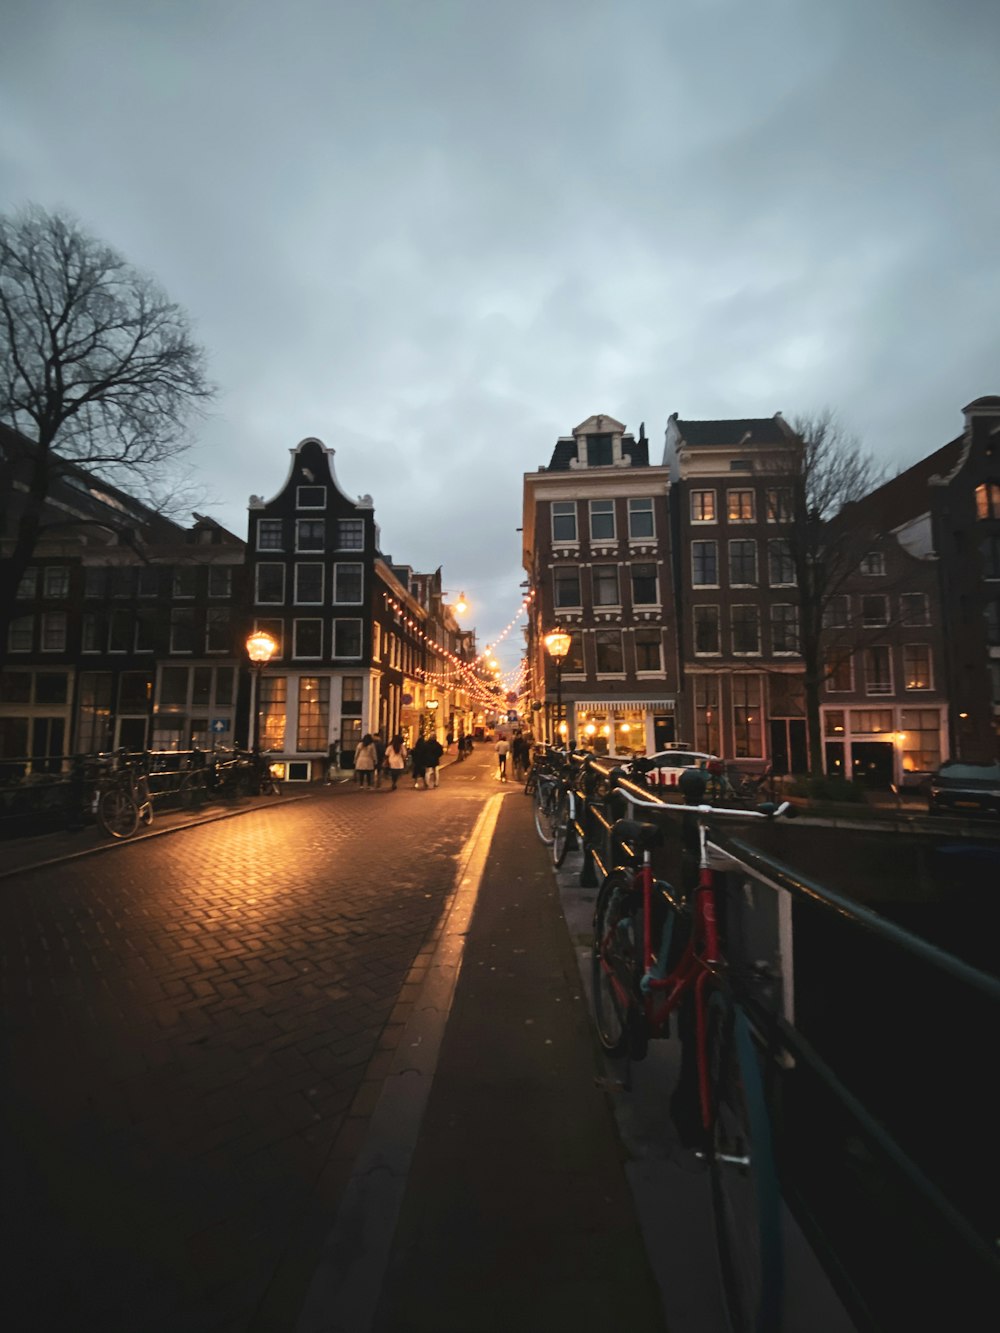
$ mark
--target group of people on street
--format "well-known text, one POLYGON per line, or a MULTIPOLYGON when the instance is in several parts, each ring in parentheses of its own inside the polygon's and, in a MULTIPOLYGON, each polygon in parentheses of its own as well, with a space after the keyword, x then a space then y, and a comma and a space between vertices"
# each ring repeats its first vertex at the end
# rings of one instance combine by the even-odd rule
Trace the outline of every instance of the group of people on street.
POLYGON ((390 790, 395 792, 401 774, 405 771, 408 758, 411 764, 414 788, 436 788, 439 784, 439 764, 445 750, 435 736, 419 738, 409 751, 401 734, 395 735, 386 746, 380 736, 366 733, 356 747, 354 755, 355 780, 361 788, 370 790, 381 784, 383 774, 387 775, 391 784, 390 790))
POLYGON ((507 761, 509 755, 513 763, 515 780, 523 780, 531 763, 531 740, 519 730, 514 732, 513 738, 509 741, 502 732, 498 737, 494 747, 498 762, 498 781, 507 782, 507 761))

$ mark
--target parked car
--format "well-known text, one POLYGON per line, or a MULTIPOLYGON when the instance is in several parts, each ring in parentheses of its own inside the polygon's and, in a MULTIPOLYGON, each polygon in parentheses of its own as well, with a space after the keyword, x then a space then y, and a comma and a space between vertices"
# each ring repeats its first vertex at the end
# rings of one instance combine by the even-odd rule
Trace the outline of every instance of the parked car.
POLYGON ((980 814, 1000 818, 1000 761, 989 764, 975 764, 953 762, 944 764, 930 779, 928 786, 928 809, 930 814, 950 812, 961 814, 980 814))

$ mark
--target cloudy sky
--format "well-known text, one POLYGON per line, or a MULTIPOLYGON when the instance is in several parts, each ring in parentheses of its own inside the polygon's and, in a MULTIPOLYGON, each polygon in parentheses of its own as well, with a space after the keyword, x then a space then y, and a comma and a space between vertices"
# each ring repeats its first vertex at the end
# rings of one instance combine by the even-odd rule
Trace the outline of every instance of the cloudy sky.
MULTIPOLYGON (((190 459, 220 521, 244 535, 249 493, 273 494, 285 479, 288 449, 310 434, 333 446, 342 489, 373 494, 385 552, 422 570, 442 565, 446 589, 467 592, 482 645, 506 625, 519 606, 521 474, 548 461, 555 438, 595 411, 647 428, 657 462, 666 418, 798 414, 829 406, 892 468, 906 466, 959 432, 965 402, 1000 389, 1000 5, 984 0, 284 0, 7 0, 0 60, 0 212, 31 202, 66 210, 148 272, 190 313, 220 392, 209 419, 196 425, 190 459)), ((513 632, 502 658, 511 666, 522 640, 513 632)))

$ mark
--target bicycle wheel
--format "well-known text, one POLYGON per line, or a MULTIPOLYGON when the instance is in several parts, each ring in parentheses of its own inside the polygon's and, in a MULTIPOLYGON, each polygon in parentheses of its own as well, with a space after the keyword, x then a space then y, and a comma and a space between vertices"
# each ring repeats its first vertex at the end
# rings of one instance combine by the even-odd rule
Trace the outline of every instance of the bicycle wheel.
POLYGON ((189 773, 182 776, 178 792, 179 805, 184 811, 200 809, 206 797, 206 787, 204 779, 201 773, 189 773))
POLYGON ((575 844, 574 820, 575 816, 575 803, 571 792, 563 792, 559 797, 554 818, 552 851, 553 861, 556 868, 562 867, 570 848, 575 844))
POLYGON ((641 894, 632 889, 632 874, 616 869, 606 877, 599 893, 595 911, 592 953, 592 991, 598 1038, 603 1049, 610 1056, 622 1055, 628 1048, 634 1059, 645 1053, 645 1019, 638 996, 638 980, 642 962, 641 894))
POLYGON ((536 789, 535 794, 534 814, 536 829, 539 837, 545 845, 551 846, 554 839, 555 805, 555 787, 553 783, 547 782, 540 782, 536 789))
POLYGON ((709 1000, 706 1040, 706 1053, 713 1105, 709 1155, 717 1251, 725 1305, 733 1333, 767 1333, 780 1325, 783 1296, 783 1270, 780 1225, 780 1197, 771 1144, 770 1126, 757 1054, 744 1012, 718 991, 709 1000))
POLYGON ((98 821, 104 832, 113 837, 123 839, 133 835, 138 827, 139 819, 139 810, 129 793, 117 788, 102 793, 97 810, 98 821))
POLYGON ((135 790, 135 798, 139 815, 143 824, 147 826, 152 824, 154 815, 152 798, 147 779, 142 779, 138 784, 135 790))

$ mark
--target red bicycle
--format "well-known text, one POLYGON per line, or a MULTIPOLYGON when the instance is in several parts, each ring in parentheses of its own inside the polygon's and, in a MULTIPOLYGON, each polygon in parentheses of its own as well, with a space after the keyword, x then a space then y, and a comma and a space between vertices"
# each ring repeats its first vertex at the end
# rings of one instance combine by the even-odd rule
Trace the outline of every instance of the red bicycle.
MULTIPOLYGON (((609 871, 600 888, 595 909, 592 961, 594 1003, 599 1040, 607 1055, 643 1059, 650 1039, 669 1035, 669 1019, 687 998, 694 1002, 693 1049, 683 1053, 697 1065, 697 1143, 710 1168, 717 1245, 725 1304, 734 1333, 771 1333, 779 1327, 783 1298, 780 1198, 759 1058, 747 1012, 735 994, 721 947, 715 875, 708 845, 708 819, 717 817, 770 818, 794 813, 787 803, 737 811, 702 805, 684 807, 697 828, 698 882, 690 904, 652 873, 651 850, 663 841, 663 824, 620 819, 611 827, 613 846, 621 848, 628 862, 609 871), (679 924, 690 927, 682 947, 677 939, 679 924)), ((627 794, 630 804, 663 813, 663 804, 627 794)))

